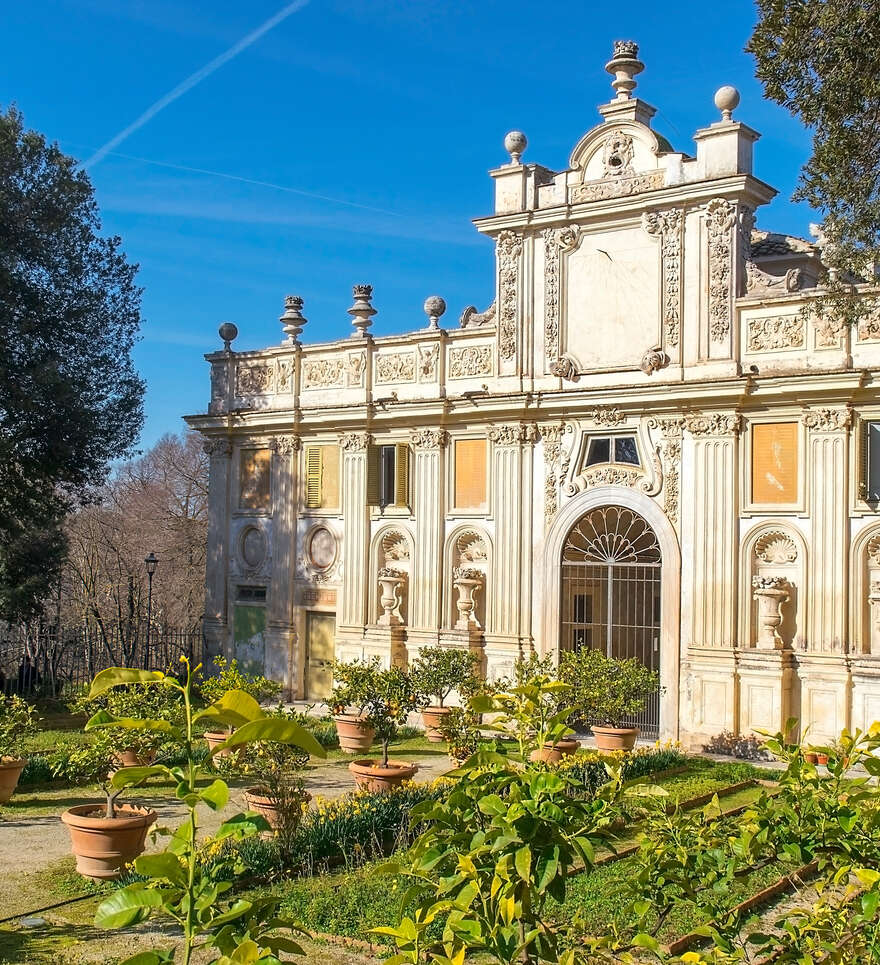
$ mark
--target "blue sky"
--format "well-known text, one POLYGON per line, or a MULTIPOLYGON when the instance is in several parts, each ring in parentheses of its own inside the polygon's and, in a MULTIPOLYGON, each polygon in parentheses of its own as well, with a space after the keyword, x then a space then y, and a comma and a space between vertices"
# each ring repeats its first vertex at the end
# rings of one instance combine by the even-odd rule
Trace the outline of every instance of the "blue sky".
MULTIPOLYGON (((524 159, 562 170, 578 137, 601 119, 594 108, 612 96, 605 67, 614 39, 636 39, 646 65, 637 93, 659 109, 653 125, 679 149, 693 153, 692 132, 718 118, 711 99, 718 86, 732 82, 743 94, 736 117, 763 133, 756 147, 756 174, 781 192, 758 216, 758 226, 805 235, 811 212, 787 201, 809 150, 809 135, 785 111, 763 100, 750 57, 742 52, 755 18, 749 2, 659 4, 637 0, 622 5, 508 0, 310 0, 150 119, 90 168, 107 232, 121 234, 129 258, 139 263, 145 322, 135 359, 148 384, 143 446, 182 426, 180 415, 206 409, 209 385, 202 354, 220 346, 216 327, 227 318, 239 326, 238 349, 258 348, 281 342, 279 315, 287 292, 305 297, 306 342, 349 335, 352 283, 374 284, 375 335, 423 327, 422 303, 428 294, 443 294, 450 308, 442 322, 454 326, 464 305, 486 306, 492 298, 492 246, 469 222, 491 211, 492 182, 485 172, 508 159, 501 144, 508 129, 522 129, 530 140, 524 159)), ((283 0, 34 0, 4 8, 4 63, 0 78, 0 105, 16 102, 27 122, 85 162, 165 95, 287 6, 283 0)))

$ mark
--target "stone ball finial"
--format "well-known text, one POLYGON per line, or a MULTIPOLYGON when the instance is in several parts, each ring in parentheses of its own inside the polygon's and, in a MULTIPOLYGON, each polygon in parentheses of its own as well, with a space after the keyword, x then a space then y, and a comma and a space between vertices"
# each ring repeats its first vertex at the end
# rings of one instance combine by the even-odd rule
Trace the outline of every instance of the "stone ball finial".
POLYGON ((219 326, 218 333, 224 344, 224 351, 228 352, 231 351, 231 344, 238 334, 237 326, 231 322, 224 322, 219 326))
POLYGON ((279 320, 289 343, 297 345, 299 336, 307 320, 302 314, 304 298, 294 295, 287 295, 285 299, 285 309, 279 320))
POLYGON ((425 313, 429 319, 429 329, 435 331, 439 329, 438 319, 445 313, 447 306, 445 300, 440 296, 436 295, 432 295, 425 300, 423 308, 425 313))
POLYGON ((718 89, 714 96, 714 101, 715 105, 721 112, 723 121, 730 121, 733 112, 740 103, 740 93, 736 88, 730 85, 725 85, 718 89))
POLYGON ((520 163, 520 159, 527 146, 527 139, 524 133, 517 130, 509 132, 505 137, 504 142, 505 151, 506 149, 511 157, 511 163, 515 165, 520 163))

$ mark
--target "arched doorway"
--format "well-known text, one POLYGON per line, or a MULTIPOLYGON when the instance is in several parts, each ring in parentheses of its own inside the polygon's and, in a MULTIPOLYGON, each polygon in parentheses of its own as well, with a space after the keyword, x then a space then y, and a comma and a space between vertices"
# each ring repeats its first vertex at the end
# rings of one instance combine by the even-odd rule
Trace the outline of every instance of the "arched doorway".
MULTIPOLYGON (((645 519, 631 508, 617 505, 605 505, 593 509, 581 516, 569 530, 562 547, 560 574, 560 649, 572 651, 587 647, 601 650, 609 656, 620 659, 634 658, 653 670, 660 671, 662 614, 662 552, 655 532, 645 519)), ((641 728, 646 737, 659 734, 660 692, 631 723, 641 728)))

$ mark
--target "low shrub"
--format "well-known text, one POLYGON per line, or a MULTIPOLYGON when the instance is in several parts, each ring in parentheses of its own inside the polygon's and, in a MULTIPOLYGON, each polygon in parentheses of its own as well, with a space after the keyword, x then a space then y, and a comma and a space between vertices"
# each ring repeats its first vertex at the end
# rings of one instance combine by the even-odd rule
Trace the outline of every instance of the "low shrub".
POLYGON ((54 780, 53 770, 48 755, 40 754, 29 758, 19 778, 18 786, 31 786, 48 783, 54 780))
POLYGON ((610 779, 606 764, 613 763, 622 767, 622 780, 629 781, 684 765, 689 759, 676 745, 660 745, 652 748, 640 748, 632 752, 601 752, 591 749, 583 750, 574 755, 564 757, 560 762, 546 766, 563 772, 579 784, 578 793, 588 798, 594 796, 610 779))

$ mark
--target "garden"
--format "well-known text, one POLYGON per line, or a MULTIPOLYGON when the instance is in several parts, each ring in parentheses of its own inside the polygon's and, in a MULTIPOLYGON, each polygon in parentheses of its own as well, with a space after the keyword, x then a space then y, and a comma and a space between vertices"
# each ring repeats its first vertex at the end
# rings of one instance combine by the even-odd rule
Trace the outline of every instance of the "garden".
POLYGON ((207 963, 439 963, 715 962, 871 962, 880 956, 880 759, 880 726, 821 747, 794 740, 795 720, 784 734, 765 736, 759 762, 686 755, 676 745, 636 745, 637 734, 624 725, 657 689, 657 676, 638 664, 587 650, 565 656, 559 667, 535 657, 517 663, 511 679, 485 683, 470 651, 425 648, 406 670, 373 662, 336 664, 329 716, 279 704, 277 685, 220 659, 207 673, 184 662, 167 673, 117 668, 98 673, 89 690, 37 708, 11 696, 0 705, 0 854, 4 861, 0 962, 207 963))

